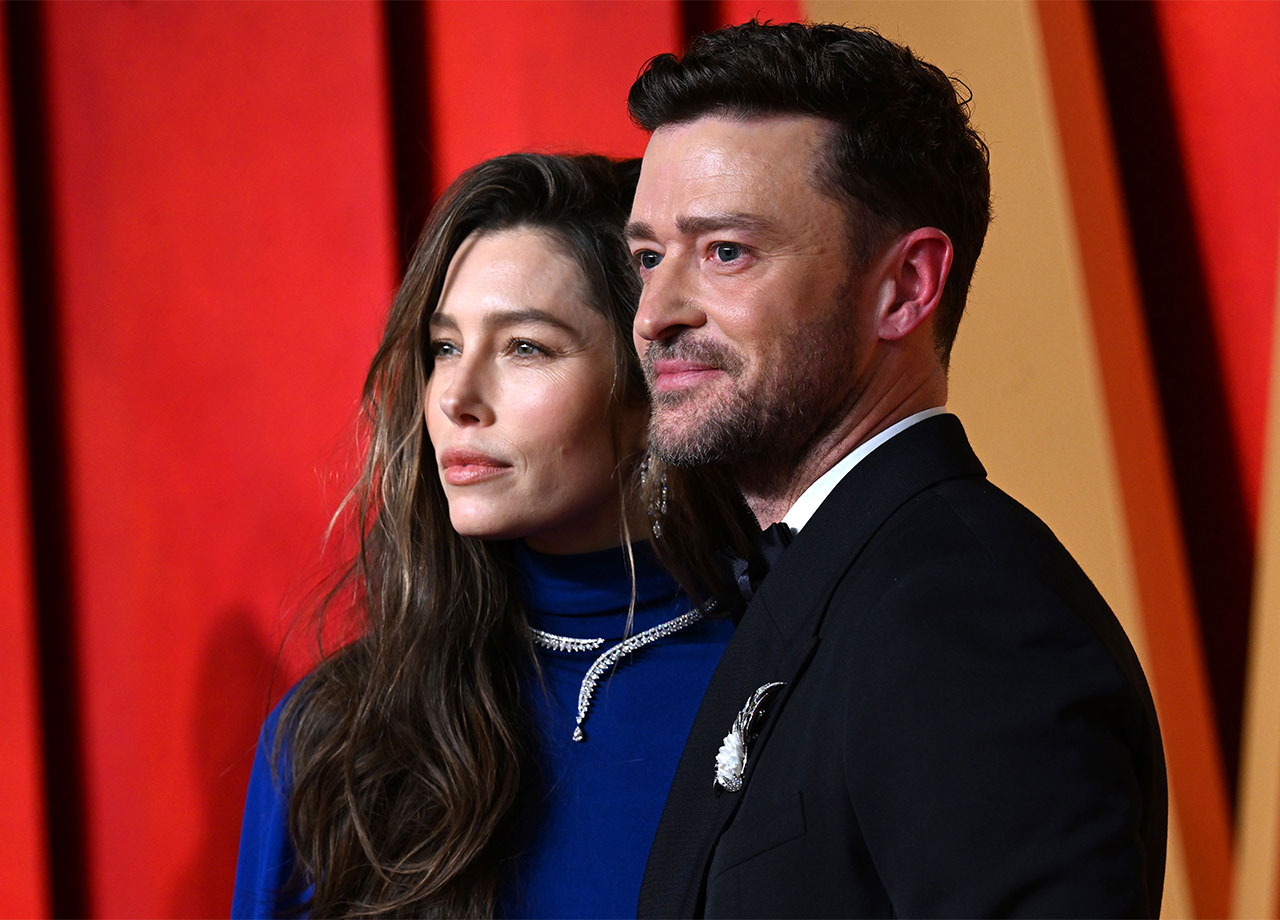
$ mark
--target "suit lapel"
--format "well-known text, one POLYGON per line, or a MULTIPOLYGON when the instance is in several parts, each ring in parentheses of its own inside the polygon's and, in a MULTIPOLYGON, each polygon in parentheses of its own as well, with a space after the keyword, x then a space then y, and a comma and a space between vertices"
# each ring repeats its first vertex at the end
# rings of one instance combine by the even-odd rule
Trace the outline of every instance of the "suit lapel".
POLYGON ((844 478, 778 561, 748 607, 711 680, 684 748, 648 860, 639 903, 640 917, 692 917, 702 912, 706 871, 717 840, 743 796, 718 789, 713 782, 716 755, 739 710, 758 687, 777 680, 787 683, 771 701, 758 737, 748 751, 744 787, 792 691, 816 649, 831 593, 885 520, 920 491, 948 478, 985 475, 955 416, 943 415, 916 424, 873 452, 844 478))
MULTIPOLYGON (((754 691, 763 684, 778 680, 793 684, 796 670, 805 662, 776 630, 772 617, 754 615, 755 602, 748 609, 723 656, 695 718, 674 779, 647 864, 639 905, 639 916, 693 916, 701 912, 702 879, 720 829, 728 823, 742 796, 727 792, 714 785, 716 755, 737 714, 754 691)), ((771 701, 770 714, 780 708, 781 694, 771 701)), ((753 762, 748 756, 748 776, 753 762)))

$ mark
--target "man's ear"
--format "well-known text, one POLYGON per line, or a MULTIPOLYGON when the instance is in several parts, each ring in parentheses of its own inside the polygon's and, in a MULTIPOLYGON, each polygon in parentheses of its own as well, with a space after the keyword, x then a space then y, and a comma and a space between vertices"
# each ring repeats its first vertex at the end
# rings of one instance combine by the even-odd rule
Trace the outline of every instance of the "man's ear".
POLYGON ((938 305, 953 258, 953 246, 947 235, 940 229, 925 227, 912 230, 891 245, 881 264, 882 294, 876 318, 876 334, 883 340, 895 341, 905 338, 928 320, 938 305))

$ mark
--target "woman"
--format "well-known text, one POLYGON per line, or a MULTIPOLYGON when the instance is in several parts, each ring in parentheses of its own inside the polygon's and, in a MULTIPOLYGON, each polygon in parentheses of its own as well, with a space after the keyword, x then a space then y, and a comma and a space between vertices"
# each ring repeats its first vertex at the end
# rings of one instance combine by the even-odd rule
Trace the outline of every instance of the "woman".
POLYGON ((639 166, 601 158, 512 155, 483 163, 460 176, 434 210, 395 301, 364 389, 369 445, 363 474, 348 501, 360 550, 326 606, 343 596, 361 617, 359 638, 325 660, 291 692, 265 725, 246 810, 233 914, 508 916, 632 916, 650 842, 692 717, 732 627, 707 616, 714 573, 709 547, 744 544, 747 518, 729 490, 643 459, 648 397, 629 336, 639 286, 621 237, 639 166), (682 594, 645 542, 631 543, 647 531, 694 599, 682 594))

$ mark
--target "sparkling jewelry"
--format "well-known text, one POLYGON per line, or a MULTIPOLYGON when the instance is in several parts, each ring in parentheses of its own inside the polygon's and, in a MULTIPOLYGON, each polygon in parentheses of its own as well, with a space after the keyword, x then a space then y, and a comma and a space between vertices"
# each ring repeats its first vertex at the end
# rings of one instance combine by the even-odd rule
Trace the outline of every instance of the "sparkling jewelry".
MULTIPOLYGON (((579 693, 575 728, 572 736, 574 741, 582 742, 586 737, 582 727, 588 715, 595 691, 601 677, 624 657, 658 640, 671 635, 699 621, 717 605, 714 598, 702 606, 636 634, 609 648, 595 660, 584 675, 579 693)), ((604 638, 577 639, 531 629, 535 645, 561 652, 591 651, 603 645, 604 638)))
MULTIPOLYGON (((647 510, 654 539, 659 539, 663 533, 662 520, 667 512, 667 503, 668 493, 667 474, 664 467, 659 482, 659 491, 652 495, 648 503, 647 510)), ((647 454, 641 464, 640 473, 642 490, 647 485, 649 473, 650 458, 647 454)))
POLYGON ((576 652, 591 651, 603 645, 605 638, 588 638, 582 639, 562 636, 537 629, 531 629, 535 644, 545 648, 560 652, 576 652))
POLYGON ((774 681, 761 686, 752 695, 737 716, 716 757, 715 784, 729 792, 734 793, 741 791, 750 744, 754 739, 753 724, 762 711, 762 706, 769 695, 786 682, 774 681))

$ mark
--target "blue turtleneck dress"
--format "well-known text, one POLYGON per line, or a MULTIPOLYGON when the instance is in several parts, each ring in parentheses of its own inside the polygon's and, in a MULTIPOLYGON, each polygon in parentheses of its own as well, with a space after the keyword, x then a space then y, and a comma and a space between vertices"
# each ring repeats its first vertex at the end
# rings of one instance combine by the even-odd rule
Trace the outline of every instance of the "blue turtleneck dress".
MULTIPOLYGON (((675 768, 703 693, 733 629, 728 619, 706 619, 633 652, 602 676, 583 726, 585 741, 572 740, 583 677, 595 658, 623 639, 682 615, 691 606, 645 544, 635 544, 636 601, 632 624, 627 626, 632 587, 622 549, 567 556, 538 554, 520 545, 516 552, 530 626, 561 636, 606 639, 601 648, 583 653, 538 649, 543 678, 530 676, 528 695, 536 727, 540 772, 530 793, 518 807, 514 855, 506 866, 497 912, 506 917, 634 917, 644 867, 675 768)), ((292 863, 285 830, 287 791, 272 784, 268 749, 260 742, 248 793, 232 917, 265 916, 278 907, 271 894, 283 884, 292 863)), ((274 731, 275 712, 263 731, 268 739, 274 731)), ((707 763, 709 784, 715 764, 707 763)))

